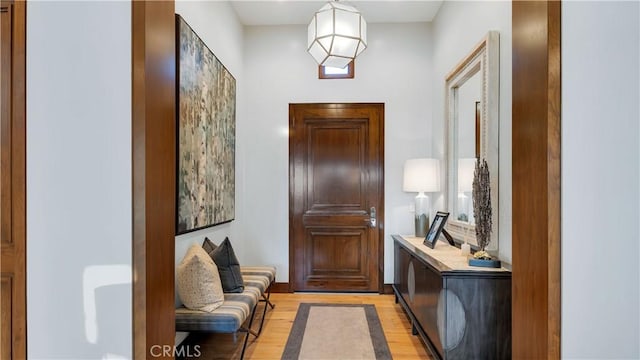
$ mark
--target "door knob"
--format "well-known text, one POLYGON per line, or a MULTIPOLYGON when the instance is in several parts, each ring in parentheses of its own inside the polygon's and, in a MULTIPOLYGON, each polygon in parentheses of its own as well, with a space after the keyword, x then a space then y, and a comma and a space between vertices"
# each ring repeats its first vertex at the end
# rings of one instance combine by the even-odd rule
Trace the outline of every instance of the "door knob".
POLYGON ((376 208, 375 207, 371 207, 370 210, 370 216, 368 220, 370 224, 370 227, 375 228, 377 224, 376 212, 376 208))

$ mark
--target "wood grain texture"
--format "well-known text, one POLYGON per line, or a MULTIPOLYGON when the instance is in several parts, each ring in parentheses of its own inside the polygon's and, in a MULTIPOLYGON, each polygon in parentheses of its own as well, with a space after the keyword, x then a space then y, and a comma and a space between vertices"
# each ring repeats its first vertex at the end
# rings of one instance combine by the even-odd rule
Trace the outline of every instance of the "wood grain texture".
POLYGON ((383 185, 384 104, 290 104, 290 210, 290 285, 297 291, 382 291, 382 224, 384 220, 383 185), (371 206, 376 208, 378 225, 371 229, 368 221, 371 206))
POLYGON ((155 345, 173 345, 175 333, 174 308, 175 199, 176 183, 175 177, 176 139, 175 100, 175 34, 174 1, 153 2, 133 1, 132 6, 132 87, 133 181, 133 263, 134 272, 133 307, 134 359, 149 359, 150 348, 155 345))
POLYGON ((12 276, 3 274, 0 280, 0 359, 12 359, 12 332, 11 328, 12 320, 12 299, 13 291, 12 276))
POLYGON ((2 101, 0 136, 1 167, 0 174, 0 214, 2 291, 1 300, 2 334, 0 342, 2 359, 26 359, 26 2, 1 1, 1 65, 2 101))
MULTIPOLYGON (((245 359, 262 360, 280 359, 286 343, 300 303, 330 303, 353 304, 374 304, 392 355, 394 360, 432 359, 418 337, 411 335, 411 325, 400 305, 395 303, 392 295, 319 294, 272 294, 271 299, 276 305, 273 310, 269 309, 266 316, 263 330, 259 338, 251 337, 245 355, 245 359)), ((239 358, 242 346, 242 336, 238 336, 238 341, 234 344, 233 335, 219 334, 193 333, 185 340, 184 345, 190 347, 192 355, 195 351, 194 346, 199 345, 201 354, 200 359, 235 359, 239 358)), ((253 321, 256 329, 262 314, 262 303, 253 321)), ((196 359, 196 357, 184 357, 188 359, 196 359)))
POLYGON ((513 125, 512 133, 513 153, 513 251, 513 357, 519 359, 559 359, 560 354, 560 242, 560 88, 560 2, 533 1, 513 2, 512 14, 513 40, 513 125))
POLYGON ((560 359, 561 355, 561 219, 561 3, 557 1, 549 3, 548 24, 548 85, 548 139, 547 143, 548 157, 548 215, 548 276, 549 289, 548 298, 549 307, 548 318, 548 341, 547 358, 552 359, 560 359))
POLYGON ((0 24, 1 46, 0 54, 2 70, 2 76, 0 80, 2 101, 0 103, 1 109, 0 150, 0 162, 2 170, 0 173, 0 193, 2 200, 0 203, 0 232, 1 236, 0 241, 4 246, 11 246, 13 239, 11 232, 12 216, 11 186, 12 140, 12 73, 11 69, 12 57, 12 48, 13 4, 2 1, 1 6, 2 11, 0 24))

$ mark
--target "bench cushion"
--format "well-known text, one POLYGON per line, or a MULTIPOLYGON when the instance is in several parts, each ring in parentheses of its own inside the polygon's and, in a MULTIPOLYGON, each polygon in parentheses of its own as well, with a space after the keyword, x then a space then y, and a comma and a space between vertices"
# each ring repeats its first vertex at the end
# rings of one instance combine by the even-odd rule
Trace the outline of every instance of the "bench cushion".
POLYGON ((236 332, 250 315, 262 295, 267 289, 272 281, 271 279, 275 279, 275 268, 265 267, 247 267, 248 271, 242 275, 245 287, 243 293, 224 293, 224 303, 211 313, 189 309, 182 307, 176 309, 176 331, 203 331, 208 332, 231 333, 236 332), (264 275, 253 275, 260 272, 264 275))
POLYGON ((243 276, 250 275, 257 275, 266 277, 270 283, 275 281, 276 273, 276 268, 273 266, 241 266, 240 270, 243 276))

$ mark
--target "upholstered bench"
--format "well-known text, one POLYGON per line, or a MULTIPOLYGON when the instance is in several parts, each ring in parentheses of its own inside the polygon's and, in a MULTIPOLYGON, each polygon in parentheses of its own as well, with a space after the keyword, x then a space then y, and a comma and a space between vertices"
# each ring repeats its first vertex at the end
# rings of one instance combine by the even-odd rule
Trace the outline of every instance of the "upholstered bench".
POLYGON ((276 272, 275 267, 259 266, 240 267, 245 287, 243 293, 224 293, 224 303, 212 312, 207 312, 187 309, 183 306, 176 309, 175 319, 176 325, 176 331, 201 332, 231 333, 235 335, 239 332, 245 332, 245 336, 241 356, 243 358, 248 342, 249 334, 253 334, 256 338, 260 335, 268 307, 275 307, 269 300, 271 287, 275 280, 276 272), (265 303, 262 319, 258 331, 251 329, 256 310, 260 301, 265 303))
POLYGON ((272 266, 241 266, 241 272, 243 276, 243 279, 248 278, 254 278, 254 280, 256 276, 262 277, 266 277, 269 281, 269 285, 266 292, 263 291, 261 295, 262 301, 266 302, 272 309, 276 306, 270 301, 271 284, 275 283, 276 268, 272 266))

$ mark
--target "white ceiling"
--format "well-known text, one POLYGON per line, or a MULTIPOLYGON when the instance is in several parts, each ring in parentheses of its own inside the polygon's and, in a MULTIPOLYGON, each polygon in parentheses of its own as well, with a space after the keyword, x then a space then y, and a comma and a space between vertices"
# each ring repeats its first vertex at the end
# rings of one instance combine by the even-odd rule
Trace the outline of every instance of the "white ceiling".
MULTIPOLYGON (((237 14, 242 24, 251 26, 260 25, 273 25, 308 24, 313 14, 328 1, 302 0, 280 0, 244 1, 232 0, 231 3, 237 14)), ((394 23, 417 22, 428 22, 433 20, 441 5, 443 0, 415 0, 411 1, 399 0, 356 1, 344 1, 344 3, 354 6, 360 11, 368 23, 394 23)))

